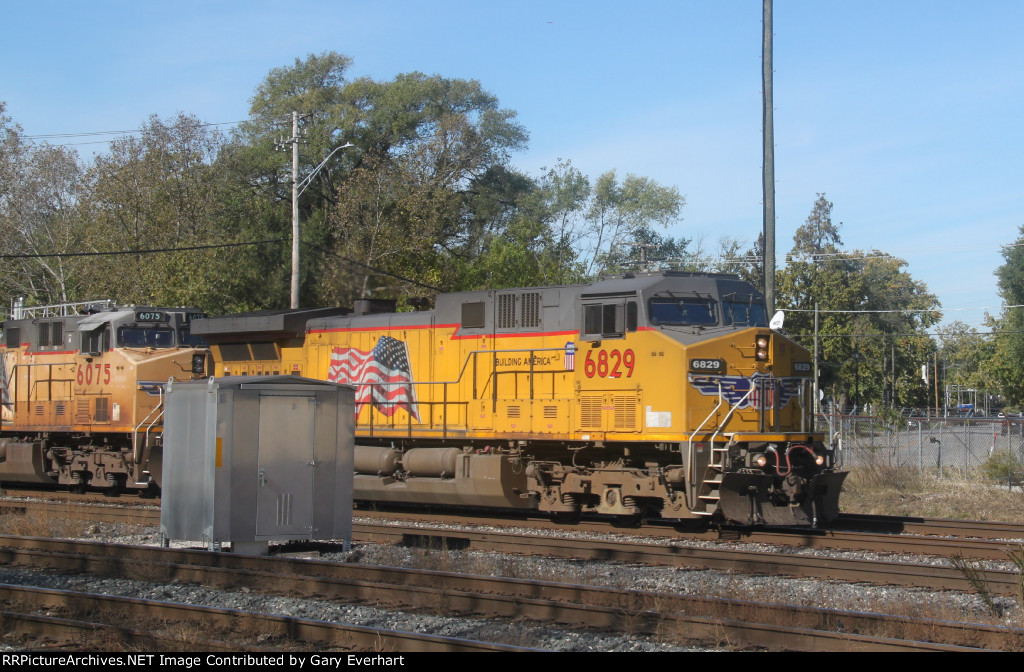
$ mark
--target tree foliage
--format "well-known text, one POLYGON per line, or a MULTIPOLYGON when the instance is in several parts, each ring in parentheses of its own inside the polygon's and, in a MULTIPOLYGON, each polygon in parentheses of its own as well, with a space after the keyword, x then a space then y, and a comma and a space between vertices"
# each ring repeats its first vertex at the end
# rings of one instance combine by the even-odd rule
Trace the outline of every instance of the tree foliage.
POLYGON ((168 123, 152 116, 137 137, 130 136, 112 142, 108 153, 97 156, 89 172, 90 189, 87 213, 90 223, 84 246, 93 252, 139 252, 97 258, 88 271, 89 284, 104 295, 131 302, 155 305, 221 306, 217 291, 224 288, 224 279, 235 274, 222 263, 231 256, 209 251, 193 250, 173 251, 236 240, 232 231, 221 228, 218 174, 214 165, 223 141, 218 133, 192 116, 180 115, 168 123), (141 250, 170 250, 159 254, 141 254, 141 250))
MULTIPOLYGON (((675 188, 632 173, 621 178, 611 169, 591 180, 566 159, 532 177, 511 166, 511 154, 525 147, 528 136, 515 115, 477 81, 410 72, 386 81, 350 76, 351 58, 327 51, 270 71, 255 88, 248 118, 227 138, 195 117, 150 118, 137 135, 120 138, 88 163, 64 148, 27 142, 0 102, 0 238, 7 260, 0 281, 3 297, 26 296, 29 304, 105 298, 140 304, 192 305, 213 313, 288 306, 291 226, 291 149, 299 147, 302 305, 350 305, 357 298, 384 297, 419 305, 437 291, 577 283, 608 273, 657 269, 738 272, 757 286, 763 285, 762 238, 747 251, 735 238, 672 237, 666 230, 679 222, 686 198, 675 188), (293 137, 293 112, 299 116, 299 133, 293 137), (118 253, 114 256, 69 256, 83 253, 118 253)), ((939 320, 937 299, 905 271, 906 262, 883 253, 844 250, 832 203, 819 194, 777 280, 781 302, 792 310, 786 327, 809 347, 813 345, 813 308, 821 308, 821 382, 836 400, 921 405, 927 397, 916 372, 937 346, 925 332, 939 320)), ((1024 311, 1011 311, 1000 318, 1004 337, 989 342, 955 324, 940 334, 942 354, 964 385, 994 380, 1024 390, 1019 363, 1024 355, 1024 311)), ((1001 290, 1008 304, 1024 304, 1024 246, 1008 248, 999 274, 1001 290)))
POLYGON ((996 271, 999 293, 1007 307, 993 324, 995 335, 990 371, 993 378, 997 380, 1007 401, 1016 405, 1024 404, 1024 369, 1021 365, 1024 355, 1024 308, 1017 307, 1024 304, 1024 225, 1015 243, 1002 247, 1004 262, 996 271))
POLYGON ((793 247, 777 280, 781 306, 788 308, 787 331, 798 336, 805 346, 813 347, 815 305, 819 312, 819 345, 820 385, 837 403, 883 403, 887 405, 925 405, 928 395, 916 374, 935 346, 925 331, 941 319, 936 297, 905 271, 906 261, 875 250, 868 252, 843 250, 839 224, 832 222, 833 204, 819 193, 808 218, 795 234, 793 247))
POLYGON ((67 255, 80 251, 87 226, 80 209, 87 184, 76 154, 64 148, 45 145, 36 146, 24 140, 20 127, 5 114, 5 104, 0 102, 0 232, 5 255, 22 255, 4 261, 4 272, 0 274, 0 292, 9 297, 22 296, 32 303, 51 304, 79 300, 84 283, 81 274, 84 264, 82 259, 67 255))

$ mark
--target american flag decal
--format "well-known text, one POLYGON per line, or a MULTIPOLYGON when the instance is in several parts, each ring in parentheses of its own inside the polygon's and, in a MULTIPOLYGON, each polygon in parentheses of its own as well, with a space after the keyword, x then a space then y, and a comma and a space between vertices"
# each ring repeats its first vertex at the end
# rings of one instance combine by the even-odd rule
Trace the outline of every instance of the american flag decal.
POLYGON ((415 420, 420 421, 413 386, 413 382, 406 344, 394 338, 386 336, 380 338, 372 351, 365 351, 355 348, 333 347, 328 374, 328 381, 357 385, 355 399, 357 415, 364 404, 369 403, 385 416, 392 417, 398 408, 404 408, 415 420))
POLYGON ((576 349, 575 342, 570 341, 565 344, 564 355, 564 367, 566 371, 574 371, 574 361, 576 349))

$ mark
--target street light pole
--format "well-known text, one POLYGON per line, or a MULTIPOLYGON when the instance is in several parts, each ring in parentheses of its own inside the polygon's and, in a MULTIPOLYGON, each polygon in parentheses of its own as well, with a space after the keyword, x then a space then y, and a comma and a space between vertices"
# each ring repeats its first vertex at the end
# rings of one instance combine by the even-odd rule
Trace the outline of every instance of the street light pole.
POLYGON ((300 243, 299 198, 313 179, 326 164, 333 155, 342 149, 355 146, 350 143, 337 147, 328 154, 319 165, 315 168, 302 180, 298 180, 299 156, 298 146, 300 140, 298 127, 299 115, 297 111, 292 111, 292 136, 287 142, 292 145, 292 240, 290 298, 290 305, 293 310, 299 308, 300 278, 300 243))
POLYGON ((298 147, 299 143, 298 128, 298 112, 293 110, 292 115, 292 248, 291 260, 292 264, 290 295, 291 299, 291 308, 296 310, 299 306, 300 235, 299 222, 298 195, 298 172, 299 156, 298 147))
POLYGON ((859 408, 859 367, 860 355, 858 347, 854 345, 853 357, 855 364, 855 384, 854 405, 855 409, 859 408))

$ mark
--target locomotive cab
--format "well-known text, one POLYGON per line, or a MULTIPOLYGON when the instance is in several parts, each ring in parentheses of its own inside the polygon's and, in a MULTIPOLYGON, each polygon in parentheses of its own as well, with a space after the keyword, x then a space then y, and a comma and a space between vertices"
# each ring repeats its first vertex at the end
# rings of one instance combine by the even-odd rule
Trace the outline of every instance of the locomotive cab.
POLYGON ((60 485, 78 489, 100 487, 112 494, 125 489, 146 489, 159 487, 164 385, 169 380, 187 380, 194 377, 194 358, 205 359, 205 345, 190 333, 191 321, 204 316, 199 310, 176 308, 120 307, 106 301, 25 308, 17 305, 10 320, 6 321, 0 352, 0 374, 4 396, 0 434, 0 480, 60 485))
POLYGON ((808 351, 769 327, 762 294, 733 275, 662 272, 606 279, 586 288, 579 296, 584 317, 580 337, 587 342, 580 399, 589 399, 589 389, 613 392, 603 398, 613 406, 627 392, 642 400, 645 442, 626 437, 622 447, 635 469, 656 466, 668 484, 661 496, 663 504, 648 499, 666 516, 711 516, 744 523, 812 525, 838 516, 838 497, 845 474, 833 470, 833 454, 813 428, 812 367, 808 351), (613 364, 618 361, 629 365, 618 370, 613 364))

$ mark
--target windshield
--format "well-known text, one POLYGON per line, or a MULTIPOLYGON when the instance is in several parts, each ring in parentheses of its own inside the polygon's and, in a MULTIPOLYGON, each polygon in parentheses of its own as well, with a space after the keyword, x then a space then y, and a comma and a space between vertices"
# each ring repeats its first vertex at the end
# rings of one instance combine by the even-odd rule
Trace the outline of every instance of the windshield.
POLYGON ((118 347, 153 348, 171 348, 175 346, 173 329, 166 327, 119 327, 117 337, 118 347))
POLYGON ((186 347, 206 347, 207 345, 203 338, 198 336, 193 336, 190 331, 190 326, 186 325, 179 329, 179 342, 186 347))
POLYGON ((725 300, 723 303, 723 311, 726 323, 738 326, 767 326, 766 314, 764 305, 758 302, 754 303, 747 301, 742 301, 725 300))
POLYGON ((649 301, 649 320, 652 325, 717 325, 716 303, 713 299, 693 298, 654 298, 649 301))

